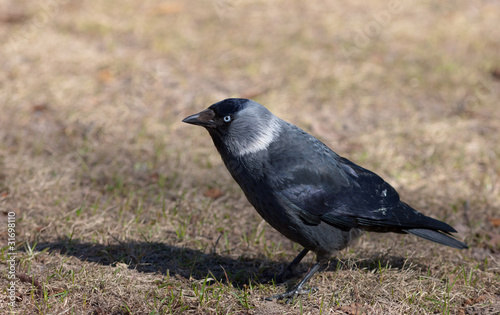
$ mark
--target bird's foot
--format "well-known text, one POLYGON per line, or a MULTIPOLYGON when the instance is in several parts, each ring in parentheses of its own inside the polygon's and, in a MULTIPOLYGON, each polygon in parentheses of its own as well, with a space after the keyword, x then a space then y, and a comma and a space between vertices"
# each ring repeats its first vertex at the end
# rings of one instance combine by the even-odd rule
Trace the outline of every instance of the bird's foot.
MULTIPOLYGON (((307 290, 302 289, 309 280, 316 272, 322 268, 322 264, 319 262, 313 266, 300 282, 299 284, 298 284, 290 290, 289 290, 284 293, 272 296, 273 297, 266 298, 266 300, 275 300, 273 299, 280 300, 285 299, 287 303, 293 301, 296 296, 303 294, 312 293, 318 289, 314 288, 307 290)), ((286 268, 289 269, 291 268, 286 268)))
POLYGON ((316 292, 318 289, 314 287, 309 289, 302 289, 301 287, 297 286, 281 294, 274 295, 270 297, 266 297, 265 300, 269 301, 278 300, 284 300, 287 304, 292 302, 297 296, 316 292))

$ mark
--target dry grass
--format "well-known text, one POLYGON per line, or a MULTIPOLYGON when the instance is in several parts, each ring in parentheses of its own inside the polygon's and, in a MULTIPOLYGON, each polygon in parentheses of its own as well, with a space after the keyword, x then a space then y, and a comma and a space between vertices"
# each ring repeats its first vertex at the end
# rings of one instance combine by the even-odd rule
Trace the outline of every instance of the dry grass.
MULTIPOLYGON (((492 314, 500 312, 500 231, 494 220, 500 218, 500 83, 490 72, 500 69, 500 6, 497 1, 403 2, 395 9, 383 1, 272 1, 229 0, 203 1, 78 1, 54 0, 37 2, 0 0, 0 163, 1 309, 8 309, 7 212, 16 212, 17 291, 15 314, 161 314, 165 313, 336 314, 406 314, 419 313, 492 314), (308 130, 341 154, 382 175, 400 191, 402 198, 425 213, 453 224, 471 248, 462 252, 408 236, 367 234, 353 247, 340 253, 328 269, 310 282, 320 290, 289 305, 261 299, 284 289, 272 283, 272 277, 301 250, 282 237, 258 217, 224 168, 205 131, 182 124, 179 120, 225 97, 244 96, 263 103, 276 114, 308 130)), ((309 255, 302 266, 305 271, 315 257, 309 255)))

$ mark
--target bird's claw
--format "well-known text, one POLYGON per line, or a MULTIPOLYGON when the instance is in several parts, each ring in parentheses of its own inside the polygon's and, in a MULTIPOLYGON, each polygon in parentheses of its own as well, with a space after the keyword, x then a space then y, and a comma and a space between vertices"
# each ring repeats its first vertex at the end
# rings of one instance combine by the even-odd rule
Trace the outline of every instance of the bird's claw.
POLYGON ((297 296, 302 295, 313 293, 319 290, 315 287, 308 289, 301 289, 303 288, 294 287, 294 288, 288 291, 281 294, 277 294, 270 297, 266 297, 265 300, 269 301, 278 300, 285 300, 285 303, 291 303, 297 296))

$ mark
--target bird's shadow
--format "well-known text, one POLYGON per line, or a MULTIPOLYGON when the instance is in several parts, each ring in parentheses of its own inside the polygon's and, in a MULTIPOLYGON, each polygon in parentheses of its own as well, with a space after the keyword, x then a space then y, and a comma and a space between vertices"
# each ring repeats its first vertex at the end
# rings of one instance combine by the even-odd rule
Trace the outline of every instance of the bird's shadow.
MULTIPOLYGON (((146 273, 156 273, 173 276, 177 275, 185 279, 201 280, 211 277, 224 283, 229 282, 236 287, 241 287, 246 284, 253 283, 259 283, 263 284, 275 282, 278 274, 284 270, 288 262, 268 259, 264 257, 249 258, 241 256, 236 258, 213 252, 175 246, 157 242, 145 242, 131 241, 105 245, 62 238, 53 242, 45 242, 33 244, 37 251, 57 252, 63 255, 73 256, 83 261, 92 262, 103 265, 115 266, 121 263, 125 264, 131 269, 146 273)), ((377 271, 381 268, 408 269, 426 270, 426 266, 413 262, 408 263, 408 259, 400 256, 382 256, 377 254, 370 257, 355 260, 349 259, 332 259, 326 271, 359 270, 377 271)), ((302 261, 299 268, 300 272, 306 272, 311 265, 302 261)))
POLYGON ((38 251, 46 251, 50 253, 57 253, 67 256, 74 256, 80 260, 110 266, 116 266, 120 264, 126 264, 129 268, 145 273, 155 273, 172 276, 179 276, 185 279, 204 280, 207 276, 222 282, 229 282, 238 287, 242 286, 250 281, 265 283, 271 281, 275 271, 284 264, 277 261, 273 261, 262 257, 250 258, 242 256, 238 257, 233 257, 216 253, 210 250, 205 251, 166 244, 161 242, 131 241, 118 242, 114 244, 99 244, 62 238, 52 242, 39 242, 30 246, 38 251))

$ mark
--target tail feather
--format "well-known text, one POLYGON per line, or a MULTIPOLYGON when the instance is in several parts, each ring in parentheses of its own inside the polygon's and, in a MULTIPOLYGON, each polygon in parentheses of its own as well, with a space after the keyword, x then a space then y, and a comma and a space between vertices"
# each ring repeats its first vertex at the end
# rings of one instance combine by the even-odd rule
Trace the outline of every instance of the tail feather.
POLYGON ((410 227, 422 229, 428 229, 443 232, 447 234, 450 233, 455 233, 457 232, 453 227, 446 223, 428 216, 426 216, 420 213, 407 204, 401 201, 400 204, 406 213, 413 213, 414 215, 410 217, 412 221, 408 222, 410 227))
POLYGON ((465 249, 469 247, 462 242, 461 242, 450 236, 445 232, 444 233, 439 231, 432 230, 426 229, 405 229, 403 231, 420 237, 437 243, 459 249, 465 249))

